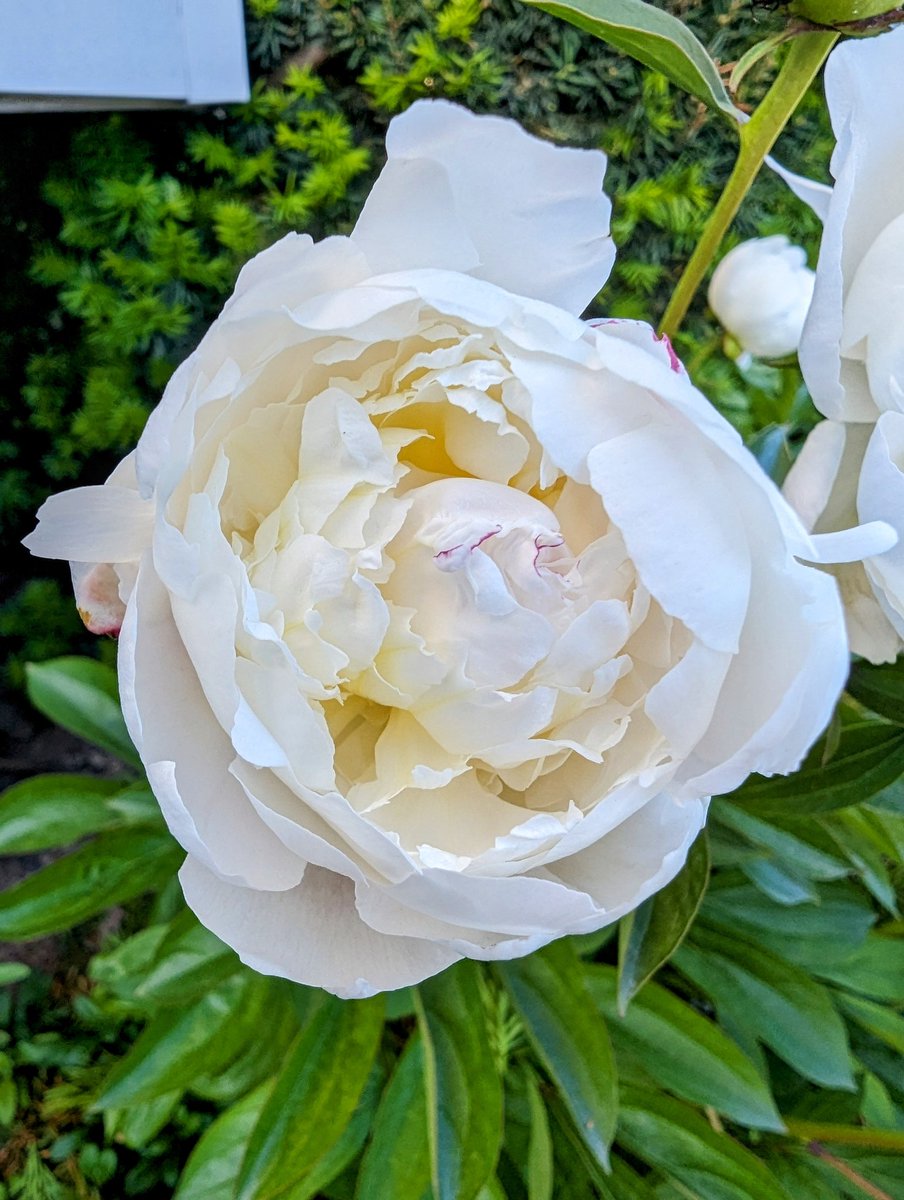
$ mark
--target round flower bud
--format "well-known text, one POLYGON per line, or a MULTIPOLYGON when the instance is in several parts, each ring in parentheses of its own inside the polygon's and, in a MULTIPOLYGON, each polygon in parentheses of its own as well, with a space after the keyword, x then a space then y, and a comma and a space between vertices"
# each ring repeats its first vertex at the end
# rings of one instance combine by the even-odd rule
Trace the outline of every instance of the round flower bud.
POLYGON ((765 238, 748 240, 731 250, 721 261, 713 274, 708 293, 709 304, 724 327, 732 334, 743 350, 756 357, 772 358, 796 353, 813 292, 815 274, 806 265, 805 251, 781 234, 765 238))
POLYGON ((830 27, 868 20, 873 17, 889 13, 899 6, 897 0, 796 0, 791 6, 792 13, 816 24, 830 27))

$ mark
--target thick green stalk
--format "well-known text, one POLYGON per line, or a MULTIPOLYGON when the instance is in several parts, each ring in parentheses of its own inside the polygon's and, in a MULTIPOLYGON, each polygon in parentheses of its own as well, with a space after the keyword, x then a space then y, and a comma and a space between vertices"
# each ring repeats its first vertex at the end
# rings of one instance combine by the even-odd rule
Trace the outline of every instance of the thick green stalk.
POLYGON ((778 136, 794 112, 816 75, 838 36, 835 31, 801 33, 791 41, 788 53, 777 77, 749 122, 739 128, 740 150, 734 169, 671 298, 660 326, 661 332, 673 337, 680 327, 692 300, 714 259, 719 246, 763 162, 778 136))
POLYGON ((855 1146, 893 1153, 904 1153, 904 1131, 883 1129, 817 1122, 790 1118, 783 1118, 788 1132, 792 1136, 808 1142, 855 1146))

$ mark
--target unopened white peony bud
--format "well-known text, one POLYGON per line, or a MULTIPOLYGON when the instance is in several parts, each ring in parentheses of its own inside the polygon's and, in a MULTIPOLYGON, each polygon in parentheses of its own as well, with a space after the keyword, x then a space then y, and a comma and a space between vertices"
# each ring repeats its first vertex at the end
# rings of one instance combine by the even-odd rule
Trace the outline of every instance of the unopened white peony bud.
POLYGON ((757 357, 774 358, 796 352, 813 293, 815 274, 806 265, 805 251, 782 234, 765 238, 748 240, 729 252, 714 271, 708 293, 709 304, 724 327, 737 339, 743 350, 757 357))

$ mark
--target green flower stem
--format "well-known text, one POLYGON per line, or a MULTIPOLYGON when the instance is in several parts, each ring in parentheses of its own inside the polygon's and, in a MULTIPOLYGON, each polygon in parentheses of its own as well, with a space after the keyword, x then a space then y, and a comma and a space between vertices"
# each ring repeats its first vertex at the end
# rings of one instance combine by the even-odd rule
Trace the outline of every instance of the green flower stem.
POLYGON ((672 337, 677 333, 693 298, 712 263, 721 242, 768 153, 805 94, 839 35, 833 31, 802 33, 791 41, 788 53, 777 77, 749 122, 739 128, 740 150, 734 169, 671 298, 660 325, 660 332, 672 337))
POLYGON ((783 1118, 789 1135, 807 1142, 825 1143, 869 1148, 880 1151, 904 1153, 904 1131, 832 1124, 788 1118, 783 1118))

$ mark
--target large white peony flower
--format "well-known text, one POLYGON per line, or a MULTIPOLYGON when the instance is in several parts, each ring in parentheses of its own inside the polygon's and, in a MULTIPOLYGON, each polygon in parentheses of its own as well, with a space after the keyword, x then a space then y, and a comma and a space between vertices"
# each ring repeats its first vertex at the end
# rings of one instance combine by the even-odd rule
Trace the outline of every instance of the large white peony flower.
POLYGON ((713 274, 708 291, 708 301, 720 322, 737 340, 743 351, 758 357, 777 357, 796 353, 813 292, 815 274, 806 266, 806 254, 802 247, 793 244, 783 234, 769 237, 750 239, 733 248, 721 261, 713 274))
POLYGON ((812 530, 831 531, 850 523, 880 519, 889 523, 902 535, 894 550, 836 570, 846 606, 852 649, 875 662, 892 660, 904 646, 904 167, 904 27, 875 39, 845 42, 833 52, 826 69, 826 92, 838 141, 832 164, 836 182, 827 213, 813 302, 800 347, 800 362, 816 406, 829 420, 816 427, 786 483, 786 494, 812 530))
POLYGON ((799 560, 818 553, 802 526, 727 425, 693 387, 669 348, 644 325, 579 320, 612 264, 601 154, 551 148, 502 119, 476 117, 448 103, 419 102, 390 126, 387 164, 350 239, 289 236, 248 264, 220 318, 173 378, 136 451, 105 484, 52 497, 28 543, 36 554, 72 558, 79 604, 95 629, 121 623, 120 680, 127 721, 171 830, 188 852, 181 883, 196 914, 256 968, 354 997, 415 982, 462 958, 518 957, 563 934, 591 931, 623 915, 675 876, 705 819, 708 795, 733 789, 748 773, 792 770, 828 719, 848 668, 842 616, 833 579, 799 560))

